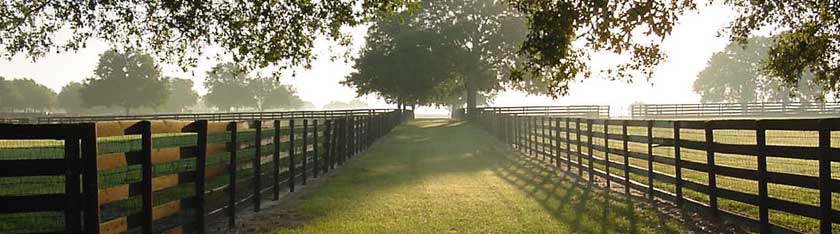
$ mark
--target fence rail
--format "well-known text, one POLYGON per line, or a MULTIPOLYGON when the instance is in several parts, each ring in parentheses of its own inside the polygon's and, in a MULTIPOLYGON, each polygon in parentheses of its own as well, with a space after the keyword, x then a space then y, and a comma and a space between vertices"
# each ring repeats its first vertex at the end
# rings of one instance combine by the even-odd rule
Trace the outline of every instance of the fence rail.
POLYGON ((606 105, 571 105, 569 106, 531 106, 509 107, 483 107, 477 108, 479 114, 486 112, 522 116, 530 116, 534 115, 547 116, 584 117, 593 118, 609 118, 610 114, 610 106, 606 105))
POLYGON ((114 115, 92 116, 47 116, 37 118, 37 123, 76 123, 106 121, 135 120, 198 120, 221 121, 231 121, 261 119, 278 119, 301 118, 334 118, 348 116, 366 116, 375 113, 391 112, 394 109, 350 109, 346 110, 301 111, 263 112, 242 112, 220 113, 185 113, 163 114, 137 115, 114 115))
POLYGON ((774 102, 769 102, 765 103, 713 103, 691 104, 653 104, 631 105, 631 114, 633 118, 700 118, 743 117, 774 117, 809 116, 840 115, 840 103, 796 103, 774 102))
POLYGON ((478 119, 482 126, 501 140, 530 155, 542 158, 546 162, 590 181, 605 180, 608 188, 617 184, 629 195, 631 189, 644 193, 650 199, 658 198, 671 201, 679 207, 686 205, 700 208, 715 216, 721 216, 759 227, 761 233, 783 233, 792 232, 825 233, 840 232, 840 214, 831 202, 840 202, 840 174, 832 172, 840 169, 840 158, 833 156, 840 153, 840 118, 814 119, 734 120, 685 121, 677 120, 626 120, 537 116, 520 116, 494 112, 484 112, 478 119))
POLYGON ((295 191, 295 187, 334 168, 371 145, 374 141, 411 116, 410 112, 370 110, 367 115, 355 114, 338 115, 334 118, 318 113, 273 119, 260 119, 214 122, 206 120, 187 121, 171 120, 128 120, 73 124, 40 124, 36 125, 0 124, 0 208, 0 233, 123 233, 128 232, 151 233, 206 233, 207 220, 227 218, 229 227, 235 226, 237 211, 247 206, 259 212, 263 199, 279 200, 281 190, 295 191), (31 195, 30 186, 49 186, 61 183, 66 191, 31 195), (43 216, 42 211, 63 212, 63 225, 42 225, 54 216, 43 216), (42 149, 13 144, 24 139, 57 139, 63 142, 36 142, 42 149), (61 175, 67 178, 62 181, 52 181, 46 185, 32 176, 61 175), (31 152, 50 154, 52 158, 43 159, 44 155, 35 155, 31 152))

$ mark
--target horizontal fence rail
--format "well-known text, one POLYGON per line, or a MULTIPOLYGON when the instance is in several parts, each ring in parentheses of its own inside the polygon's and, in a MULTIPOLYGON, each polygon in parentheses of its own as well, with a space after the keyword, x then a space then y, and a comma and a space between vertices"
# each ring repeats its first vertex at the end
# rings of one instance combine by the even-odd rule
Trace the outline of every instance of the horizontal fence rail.
POLYGON ((263 207, 262 201, 279 199, 282 191, 294 192, 297 185, 305 185, 309 179, 323 175, 371 145, 397 125, 411 117, 411 112, 389 111, 369 111, 367 115, 345 115, 331 118, 316 114, 279 119, 256 119, 231 121, 129 120, 74 124, 0 124, 0 233, 205 233, 210 220, 227 220, 228 227, 234 227, 239 210, 248 208, 258 211, 263 207), (56 217, 64 218, 63 222, 54 221, 56 217))
POLYGON ((765 103, 713 103, 691 104, 653 104, 631 105, 631 114, 633 118, 710 118, 733 117, 764 117, 809 116, 840 115, 840 103, 827 102, 811 103, 796 103, 774 102, 769 102, 765 103))
POLYGON ((529 115, 554 116, 576 117, 599 118, 609 118, 610 114, 610 106, 606 105, 572 105, 568 106, 532 106, 510 107, 481 107, 477 108, 479 114, 484 113, 492 113, 512 115, 522 116, 529 115))
POLYGON ((106 121, 135 120, 198 120, 221 121, 231 121, 261 119, 277 119, 300 118, 334 118, 348 116, 364 116, 379 113, 390 112, 395 109, 349 109, 347 110, 300 111, 264 112, 242 112, 220 113, 184 113, 162 114, 138 115, 114 115, 92 116, 49 116, 39 117, 36 119, 37 123, 76 123, 106 121))
POLYGON ((559 169, 592 181, 606 181, 606 187, 620 185, 628 195, 631 189, 641 192, 651 200, 657 198, 671 202, 679 207, 691 206, 707 211, 714 216, 725 217, 760 229, 761 233, 833 233, 840 232, 840 214, 833 204, 840 201, 840 165, 840 118, 814 119, 720 120, 697 121, 682 120, 625 120, 544 116, 526 116, 489 112, 484 112, 478 119, 481 125, 500 140, 559 169))

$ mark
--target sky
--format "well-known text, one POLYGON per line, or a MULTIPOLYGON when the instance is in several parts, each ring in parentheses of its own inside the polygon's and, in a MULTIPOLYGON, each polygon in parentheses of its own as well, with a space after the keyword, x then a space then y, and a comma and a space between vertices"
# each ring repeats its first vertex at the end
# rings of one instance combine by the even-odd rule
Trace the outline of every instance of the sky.
MULTIPOLYGON (((719 31, 734 18, 735 12, 726 6, 700 6, 699 10, 686 13, 674 29, 671 36, 660 44, 669 57, 667 62, 656 68, 653 79, 636 78, 632 84, 621 81, 609 81, 607 77, 593 77, 575 82, 570 87, 569 95, 554 99, 544 96, 529 95, 519 92, 501 92, 495 99, 492 105, 501 106, 534 105, 580 105, 587 104, 610 105, 612 114, 617 115, 625 114, 629 105, 635 102, 650 103, 698 103, 700 98, 692 89, 692 85, 698 73, 706 67, 707 61, 713 53, 723 50, 728 43, 727 37, 717 37, 719 31)), ((365 26, 349 29, 353 36, 353 46, 349 48, 338 48, 334 44, 322 39, 316 40, 314 52, 320 55, 309 70, 297 69, 293 78, 288 71, 280 82, 294 86, 301 98, 321 107, 331 101, 349 101, 356 97, 355 90, 338 83, 352 71, 352 65, 341 59, 332 62, 329 57, 348 49, 354 52, 364 46, 365 26)), ((58 92, 66 84, 73 81, 80 81, 91 76, 100 54, 109 48, 108 44, 98 40, 90 40, 87 47, 78 51, 50 54, 35 61, 23 56, 18 56, 10 60, 0 60, 0 75, 9 78, 30 78, 58 92)), ((194 88, 201 94, 207 93, 202 83, 206 72, 220 61, 204 59, 199 62, 197 67, 187 72, 183 72, 177 66, 161 64, 163 75, 190 79, 194 80, 194 88)), ((611 56, 595 56, 591 64, 594 67, 605 66, 614 60, 611 56)), ((373 97, 362 97, 373 107, 392 107, 373 97)), ((445 113, 444 109, 420 108, 417 112, 437 114, 445 113)), ((204 54, 214 54, 220 50, 212 47, 205 49, 204 54)))

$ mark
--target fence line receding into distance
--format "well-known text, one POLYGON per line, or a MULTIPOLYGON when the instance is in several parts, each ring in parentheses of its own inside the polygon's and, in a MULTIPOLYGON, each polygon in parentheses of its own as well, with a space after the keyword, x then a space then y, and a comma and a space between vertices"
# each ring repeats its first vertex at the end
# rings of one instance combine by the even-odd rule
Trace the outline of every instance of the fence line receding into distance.
POLYGON ((832 204, 840 201, 840 157, 836 157, 840 151, 840 118, 814 119, 715 120, 700 121, 648 120, 626 120, 507 114, 484 110, 477 118, 483 127, 502 141, 557 168, 579 176, 583 179, 606 181, 607 187, 620 185, 628 195, 631 189, 642 193, 650 199, 659 198, 681 207, 689 206, 707 211, 714 216, 724 217, 752 226, 759 226, 761 233, 779 233, 792 232, 825 233, 840 232, 840 214, 832 204))
POLYGON ((368 115, 312 115, 297 117, 216 122, 204 120, 191 121, 169 120, 129 120, 88 123, 23 125, 19 124, 0 124, 0 233, 121 233, 128 232, 151 233, 205 233, 208 220, 228 219, 228 225, 234 227, 238 210, 247 207, 259 211, 264 200, 277 200, 282 191, 295 191, 295 185, 306 184, 309 178, 320 176, 366 148, 412 114, 393 110, 389 112, 369 110, 368 115))
POLYGON ((648 119, 655 118, 706 118, 761 117, 792 117, 836 115, 840 115, 840 103, 828 102, 815 102, 811 103, 789 102, 765 102, 763 103, 713 103, 691 104, 640 104, 631 106, 631 117, 636 118, 648 119))

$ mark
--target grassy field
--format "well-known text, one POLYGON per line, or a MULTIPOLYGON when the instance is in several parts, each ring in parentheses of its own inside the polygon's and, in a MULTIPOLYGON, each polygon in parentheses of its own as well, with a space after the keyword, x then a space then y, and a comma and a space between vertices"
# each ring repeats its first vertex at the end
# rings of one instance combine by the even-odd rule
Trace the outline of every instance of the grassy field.
MULTIPOLYGON (((819 205, 819 190, 774 184, 768 184, 768 193, 770 197, 817 206, 819 205)), ((768 157, 767 162, 768 171, 810 176, 818 176, 818 161, 768 157)), ((817 132, 799 131, 767 131, 767 145, 780 145, 816 147, 818 143, 817 132)), ((819 233, 818 220, 776 211, 770 210, 769 218, 772 223, 809 233, 819 233)), ((715 142, 733 144, 752 145, 756 143, 754 131, 740 130, 716 130, 714 134, 715 142)), ((757 161, 756 156, 715 153, 715 164, 730 167, 757 170, 757 161)), ((758 182, 718 175, 716 179, 717 187, 758 195, 758 182)), ((736 201, 720 198, 718 200, 720 209, 758 219, 758 207, 736 201)), ((706 150, 681 149, 681 159, 689 161, 707 163, 706 150)), ((702 172, 683 168, 682 173, 683 179, 701 184, 708 185, 708 174, 702 172)), ((611 151, 610 160, 623 165, 623 156, 619 154, 623 148, 621 140, 610 140, 609 144, 611 151)), ((705 137, 703 130, 683 129, 680 137, 685 140, 704 141, 705 137)), ((686 197, 705 203, 710 202, 704 191, 683 190, 686 197)), ((673 147, 654 147, 654 155, 674 158, 673 147)), ((653 135, 659 138, 673 138, 673 130, 668 128, 654 128, 653 135)), ((664 174, 675 175, 674 167, 666 164, 654 163, 654 170, 664 174)), ((647 144, 628 142, 628 151, 647 154, 647 144)), ((643 127, 628 127, 628 135, 647 136, 647 130, 643 127)), ((647 161, 630 157, 630 164, 637 167, 647 169, 647 161)), ((674 186, 668 183, 655 181, 655 187, 668 191, 675 192, 674 186)), ((647 176, 631 173, 631 179, 646 185, 647 176)), ((840 147, 840 136, 835 132, 832 136, 832 147, 840 147)), ((621 126, 610 125, 609 134, 622 134, 621 126)), ((840 194, 834 193, 832 201, 834 207, 840 207, 840 194)), ((604 138, 592 137, 593 145, 604 146, 604 138)), ((603 125, 594 124, 593 132, 603 133, 604 129, 603 125)), ((593 150, 594 157, 604 159, 604 152, 593 150)), ((840 171, 840 164, 832 162, 832 171, 840 171)), ((610 172, 623 177, 623 171, 613 168, 610 172)), ((537 138, 537 141, 551 143, 551 138, 537 138)), ((604 170, 603 164, 594 163, 596 168, 604 170)), ((582 153, 588 153, 585 143, 581 148, 582 153)), ((833 173, 832 177, 836 179, 840 178, 840 173, 833 173)), ((834 225, 835 232, 840 232, 840 225, 834 225)), ((586 132, 586 126, 581 124, 582 134, 586 132)), ((572 143, 571 151, 576 151, 577 147, 572 143)), ((588 165, 589 161, 584 158, 581 163, 588 165)), ((576 140, 576 134, 572 132, 571 139, 576 140)), ((581 140, 586 142, 586 136, 582 135, 581 140)), ((561 132, 561 137, 565 138, 565 132, 561 132)), ((573 161, 577 163, 577 157, 572 157, 573 161)), ((565 148, 565 144, 561 144, 561 148, 565 148)))
POLYGON ((290 207, 292 213, 303 218, 302 224, 279 227, 274 233, 681 233, 687 230, 671 218, 663 218, 628 201, 622 196, 606 193, 601 189, 576 183, 549 170, 546 166, 517 155, 475 126, 446 120, 418 120, 399 127, 380 143, 348 163, 337 176, 325 182, 322 187, 290 207))

